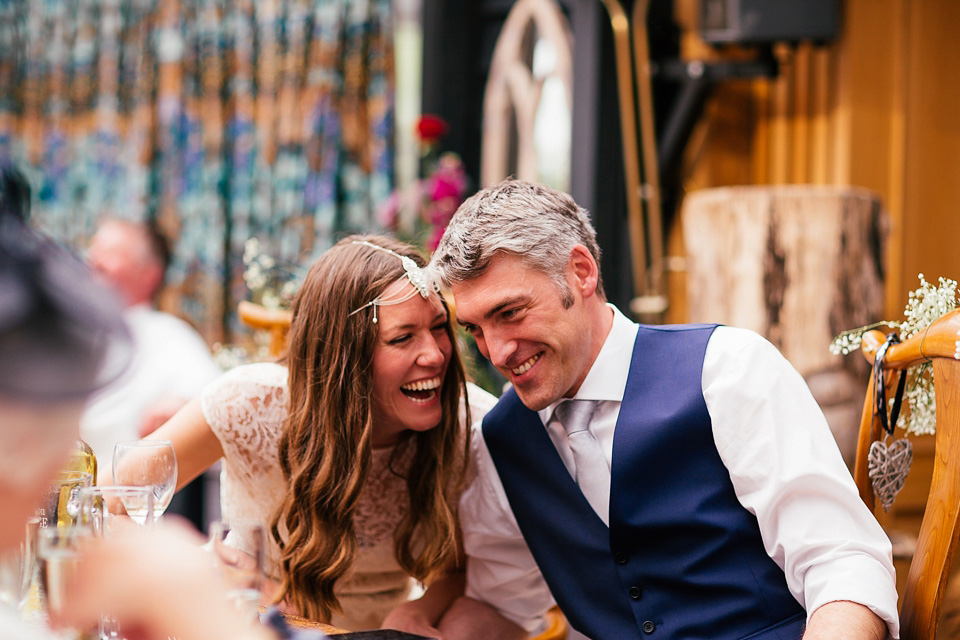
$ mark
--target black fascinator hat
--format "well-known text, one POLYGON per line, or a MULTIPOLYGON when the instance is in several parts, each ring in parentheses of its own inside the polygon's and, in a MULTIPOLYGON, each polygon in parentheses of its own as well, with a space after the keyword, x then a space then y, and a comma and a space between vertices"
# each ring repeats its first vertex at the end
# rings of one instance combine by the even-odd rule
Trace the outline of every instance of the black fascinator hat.
POLYGON ((0 396, 27 402, 53 402, 83 399, 122 373, 129 362, 133 344, 121 317, 121 306, 112 294, 95 281, 86 265, 64 248, 28 227, 26 221, 30 204, 30 187, 20 172, 10 167, 0 166, 0 396))

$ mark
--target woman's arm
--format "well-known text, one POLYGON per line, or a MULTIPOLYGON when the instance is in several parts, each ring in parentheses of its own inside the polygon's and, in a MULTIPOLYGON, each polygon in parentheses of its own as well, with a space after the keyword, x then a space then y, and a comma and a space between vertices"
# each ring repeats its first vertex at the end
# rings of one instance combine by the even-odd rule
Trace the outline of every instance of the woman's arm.
POLYGON ((465 583, 464 573, 459 570, 453 570, 442 575, 431 583, 421 598, 403 603, 396 607, 384 620, 381 627, 415 633, 442 640, 443 637, 437 627, 438 622, 457 598, 463 595, 465 583))
POLYGON ((177 489, 181 488, 198 476, 223 456, 222 445, 206 420, 201 409, 199 397, 189 402, 168 421, 144 439, 170 440, 173 444, 177 459, 178 470, 177 489))

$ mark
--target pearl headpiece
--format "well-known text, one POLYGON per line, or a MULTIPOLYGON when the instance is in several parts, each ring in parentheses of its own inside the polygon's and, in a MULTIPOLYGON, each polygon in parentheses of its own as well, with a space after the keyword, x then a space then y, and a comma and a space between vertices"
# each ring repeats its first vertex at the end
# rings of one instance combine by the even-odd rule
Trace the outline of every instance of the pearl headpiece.
MULTIPOLYGON (((428 298, 431 290, 431 283, 424 271, 412 258, 397 253, 391 250, 372 243, 368 241, 358 241, 351 243, 364 245, 379 251, 385 252, 399 259, 407 277, 414 290, 396 298, 384 298, 380 296, 349 313, 348 317, 353 315, 370 306, 374 307, 372 321, 375 325, 378 321, 377 312, 377 307, 399 304, 408 300, 418 293, 424 299, 428 298)), ((433 283, 433 290, 438 292, 437 285, 433 283)))

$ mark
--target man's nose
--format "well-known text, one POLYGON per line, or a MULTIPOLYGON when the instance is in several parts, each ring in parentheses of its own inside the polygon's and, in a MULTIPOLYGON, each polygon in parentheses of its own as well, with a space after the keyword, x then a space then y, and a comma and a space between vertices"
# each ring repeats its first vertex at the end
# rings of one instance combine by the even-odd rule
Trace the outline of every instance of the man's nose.
POLYGON ((494 332, 496 333, 485 335, 486 349, 487 351, 486 356, 494 366, 501 368, 505 368, 510 361, 517 349, 517 342, 509 336, 494 332))

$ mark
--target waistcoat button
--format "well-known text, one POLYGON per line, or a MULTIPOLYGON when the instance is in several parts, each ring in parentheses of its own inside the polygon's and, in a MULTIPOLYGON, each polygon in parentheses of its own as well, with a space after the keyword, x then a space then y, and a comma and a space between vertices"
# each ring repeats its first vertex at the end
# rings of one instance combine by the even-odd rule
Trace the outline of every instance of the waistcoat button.
POLYGON ((630 597, 635 600, 641 597, 642 590, 636 586, 631 586, 628 592, 630 597))
POLYGON ((652 634, 656 626, 654 622, 648 620, 642 624, 642 628, 643 632, 648 634, 652 634))
POLYGON ((628 557, 626 553, 621 552, 617 552, 614 557, 616 563, 622 565, 627 563, 628 557))

